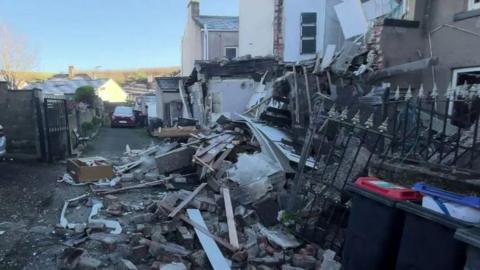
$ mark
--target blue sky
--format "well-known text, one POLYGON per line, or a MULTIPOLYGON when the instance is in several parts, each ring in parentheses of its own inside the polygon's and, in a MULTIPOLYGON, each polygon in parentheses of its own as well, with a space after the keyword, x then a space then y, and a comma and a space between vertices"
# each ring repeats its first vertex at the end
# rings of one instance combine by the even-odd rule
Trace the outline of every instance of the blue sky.
MULTIPOLYGON (((116 69, 180 65, 180 44, 186 20, 188 0, 0 0, 0 22, 8 25, 11 30, 27 37, 31 46, 38 51, 38 63, 35 70, 57 72, 66 71, 68 65, 72 64, 81 69, 92 69, 97 66, 102 66, 102 69, 116 69)), ((210 15, 238 15, 238 0, 201 0, 201 14, 210 15)))

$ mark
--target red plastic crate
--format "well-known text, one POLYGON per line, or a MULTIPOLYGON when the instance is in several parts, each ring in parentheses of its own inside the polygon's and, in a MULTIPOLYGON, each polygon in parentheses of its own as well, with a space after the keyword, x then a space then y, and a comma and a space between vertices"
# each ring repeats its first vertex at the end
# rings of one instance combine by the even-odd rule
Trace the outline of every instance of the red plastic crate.
POLYGON ((371 177, 362 177, 357 179, 355 185, 363 189, 383 196, 397 201, 420 201, 422 198, 422 194, 411 189, 400 186, 377 178, 371 177))

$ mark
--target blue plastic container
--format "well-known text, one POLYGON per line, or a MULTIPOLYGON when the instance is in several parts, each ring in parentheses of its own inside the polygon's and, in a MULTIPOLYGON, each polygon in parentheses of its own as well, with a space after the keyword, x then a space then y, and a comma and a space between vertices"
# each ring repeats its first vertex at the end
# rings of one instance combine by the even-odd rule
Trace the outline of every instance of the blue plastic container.
POLYGON ((413 189, 423 194, 422 206, 439 213, 470 223, 480 223, 480 197, 466 196, 446 191, 420 183, 414 186, 413 189))
POLYGON ((413 190, 420 192, 423 194, 434 197, 443 199, 452 202, 480 209, 480 197, 466 196, 450 192, 437 188, 428 186, 423 183, 418 183, 413 186, 413 190))

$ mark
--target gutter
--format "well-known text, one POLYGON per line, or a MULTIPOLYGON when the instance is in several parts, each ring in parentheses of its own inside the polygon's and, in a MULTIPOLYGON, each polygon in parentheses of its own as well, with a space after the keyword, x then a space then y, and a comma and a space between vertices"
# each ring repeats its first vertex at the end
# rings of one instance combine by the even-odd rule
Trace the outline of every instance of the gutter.
POLYGON ((204 54, 203 60, 208 60, 209 58, 209 41, 208 43, 209 36, 209 32, 207 24, 204 24, 204 51, 203 56, 204 54))

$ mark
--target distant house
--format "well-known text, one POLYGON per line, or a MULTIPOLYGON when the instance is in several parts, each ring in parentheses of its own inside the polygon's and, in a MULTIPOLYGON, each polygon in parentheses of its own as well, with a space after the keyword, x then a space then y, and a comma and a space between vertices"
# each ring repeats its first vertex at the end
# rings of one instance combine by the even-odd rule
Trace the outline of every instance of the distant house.
POLYGON ((190 0, 188 7, 188 17, 182 41, 182 68, 181 72, 183 76, 189 76, 194 68, 194 62, 197 60, 210 60, 226 58, 231 59, 238 56, 238 37, 239 21, 238 17, 216 16, 206 16, 200 15, 200 3, 195 0, 190 0))
POLYGON ((155 93, 155 89, 145 80, 146 81, 141 80, 137 80, 135 81, 129 81, 125 82, 122 86, 124 90, 127 94, 128 95, 127 100, 130 101, 135 101, 140 97, 145 96, 143 95, 153 94, 155 93))
POLYGON ((41 89, 44 97, 56 97, 65 98, 68 100, 73 100, 77 88, 84 86, 92 86, 95 90, 97 95, 102 101, 113 102, 125 102, 127 99, 127 94, 113 79, 95 79, 97 80, 76 78, 77 79, 52 79, 41 82, 30 84, 23 89, 41 89))

